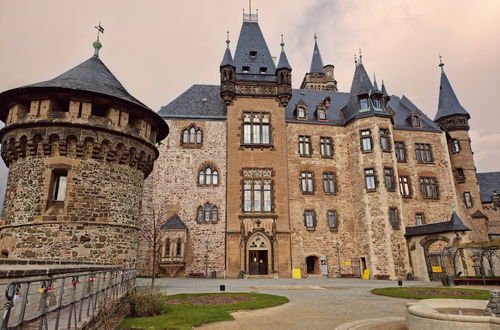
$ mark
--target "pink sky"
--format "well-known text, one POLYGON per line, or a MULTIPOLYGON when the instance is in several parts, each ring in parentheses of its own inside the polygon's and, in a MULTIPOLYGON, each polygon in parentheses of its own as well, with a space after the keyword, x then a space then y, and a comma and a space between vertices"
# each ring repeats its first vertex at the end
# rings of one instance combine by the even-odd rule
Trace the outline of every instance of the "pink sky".
MULTIPOLYGON (((442 54, 447 74, 461 103, 471 114, 471 135, 477 169, 483 171, 500 171, 500 106, 497 99, 500 94, 500 0, 418 0, 359 1, 355 0, 321 0, 309 1, 275 0, 271 1, 253 0, 253 8, 259 8, 259 22, 272 54, 278 56, 281 32, 285 35, 286 51, 293 70, 293 84, 296 89, 309 67, 313 44, 313 33, 317 33, 318 41, 324 62, 334 64, 340 91, 348 91, 354 70, 353 55, 361 47, 366 70, 376 73, 379 83, 383 78, 390 94, 405 94, 432 119, 437 109, 439 82, 438 54, 442 54)), ((219 84, 218 68, 225 46, 226 30, 230 30, 233 54, 242 20, 242 8, 248 8, 248 1, 223 0, 211 1, 130 1, 126 0, 84 1, 51 0, 37 1, 14 1, 0 0, 0 73, 0 91, 52 78, 84 61, 92 55, 92 43, 97 35, 94 27, 100 20, 105 29, 101 58, 128 90, 133 95, 155 110, 168 103, 194 83, 219 84)), ((5 175, 0 175, 0 183, 5 180, 5 175)))

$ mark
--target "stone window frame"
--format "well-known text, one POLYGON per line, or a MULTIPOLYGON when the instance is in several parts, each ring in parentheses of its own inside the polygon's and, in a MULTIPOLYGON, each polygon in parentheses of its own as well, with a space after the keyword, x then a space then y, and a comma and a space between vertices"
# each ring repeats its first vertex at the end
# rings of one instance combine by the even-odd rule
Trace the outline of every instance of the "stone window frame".
POLYGON ((263 149, 268 148, 273 149, 274 147, 272 119, 272 114, 268 111, 258 111, 246 110, 241 113, 240 140, 240 148, 252 148, 250 149, 259 148, 263 149), (254 127, 259 126, 259 133, 260 143, 253 143, 254 137, 254 127), (263 131, 264 133, 263 127, 267 127, 269 141, 266 143, 262 143, 263 131), (246 125, 250 127, 250 142, 245 142, 245 129, 246 125), (255 121, 255 116, 259 116, 259 122, 255 121), (262 121, 267 115, 267 122, 262 121), (250 120, 246 121, 247 116, 249 116, 250 120))
POLYGON ((219 208, 214 204, 209 203, 211 202, 206 202, 201 205, 198 206, 196 210, 196 216, 195 220, 197 224, 209 224, 209 223, 213 224, 218 223, 220 216, 219 208), (216 217, 214 220, 214 208, 215 210, 216 217), (208 220, 207 217, 207 213, 208 215, 208 220), (208 210, 207 208, 208 205, 208 210))
POLYGON ((315 176, 313 171, 301 171, 299 177, 299 188, 303 196, 304 195, 314 195, 315 193, 315 176))
POLYGON ((420 191, 421 195, 424 199, 433 200, 439 200, 440 196, 439 190, 439 186, 438 181, 436 177, 424 176, 420 176, 419 179, 420 191), (429 189, 431 189, 431 193, 429 195, 429 189))
POLYGON ((70 190, 72 179, 71 172, 72 166, 65 164, 50 164, 45 177, 49 178, 48 182, 43 186, 45 186, 44 190, 47 191, 45 212, 49 214, 55 214, 64 209, 65 203, 68 198, 68 190, 70 190), (66 179, 65 196, 64 200, 55 200, 54 195, 55 194, 56 176, 60 175, 65 173, 66 179))
POLYGON ((434 163, 434 159, 432 151, 432 145, 429 143, 415 143, 415 154, 417 162, 421 164, 432 164, 434 163))
POLYGON ((309 135, 299 135, 298 138, 298 152, 300 157, 311 158, 312 158, 313 152, 312 141, 312 137, 309 135), (305 152, 307 146, 309 152, 307 153, 305 152))
POLYGON ((316 230, 317 222, 315 209, 305 209, 303 214, 304 220, 304 226, 305 226, 307 230, 312 230, 312 231, 316 230), (309 227, 308 223, 309 215, 311 220, 310 226, 309 227))
POLYGON ((180 130, 181 134, 180 135, 180 146, 184 148, 201 148, 203 145, 204 139, 204 135, 203 131, 200 127, 193 123, 191 123, 191 124, 185 127, 180 130), (187 136, 187 140, 188 141, 184 142, 184 137, 187 136), (191 141, 191 136, 193 136, 193 142, 189 142, 191 141), (200 136, 200 138, 198 141, 198 136, 200 136), (194 129, 194 133, 190 133, 193 131, 194 129))
POLYGON ((325 103, 325 101, 324 101, 316 108, 315 115, 317 120, 320 121, 324 121, 322 122, 328 121, 328 108, 325 103), (325 115, 324 116, 324 118, 321 118, 321 114, 325 115))
POLYGON ((399 182, 400 193, 402 197, 407 199, 412 198, 412 190, 411 179, 409 175, 400 175, 399 177, 398 184, 399 182), (405 189, 403 188, 407 188, 408 192, 408 194, 405 193, 405 189))
POLYGON ((308 107, 306 103, 301 100, 296 104, 295 109, 295 116, 297 120, 301 120, 303 121, 307 120, 307 113, 308 107), (299 115, 299 109, 301 109, 304 111, 304 115, 302 116, 299 115))
POLYGON ((376 192, 378 186, 378 182, 377 178, 376 169, 372 167, 370 168, 364 168, 363 173, 364 173, 365 183, 365 188, 367 192, 376 192), (374 188, 369 188, 368 185, 368 179, 369 177, 373 177, 373 180, 374 188), (368 173, 368 171, 372 171, 372 173, 368 173))
POLYGON ((240 173, 241 177, 241 211, 246 214, 267 214, 274 213, 276 208, 275 201, 275 171, 271 168, 242 168, 240 173), (261 187, 260 192, 260 210, 255 210, 255 193, 254 186, 256 182, 260 184, 261 187), (250 193, 250 210, 246 210, 245 197, 247 191, 250 193), (265 197, 267 191, 269 194, 270 210, 265 210, 266 204, 266 199, 265 197), (264 186, 266 182, 269 182, 269 190, 265 190, 264 186), (246 183, 250 181, 250 190, 245 189, 246 183))
POLYGON ((456 177, 457 183, 465 183, 466 179, 465 173, 463 169, 464 168, 456 168, 456 177))
POLYGON ((394 150, 396 157, 396 159, 398 163, 406 163, 407 161, 407 156, 406 147, 404 141, 394 141, 394 150), (402 154, 402 158, 401 156, 402 154))
POLYGON ((209 163, 203 163, 200 167, 196 173, 197 173, 196 178, 196 183, 198 187, 217 187, 220 185, 221 179, 221 175, 220 171, 216 165, 208 162, 209 163), (210 169, 210 184, 206 183, 207 174, 206 174, 208 169, 210 169), (204 178, 203 183, 200 183, 200 178, 202 174, 201 173, 203 170, 203 174, 204 178), (212 183, 214 182, 214 177, 218 178, 217 179, 217 183, 216 184, 212 183))
POLYGON ((452 140, 451 138, 451 146, 452 152, 453 154, 460 153, 461 149, 462 149, 461 147, 460 140, 458 139, 453 138, 452 140))
POLYGON ((463 193, 464 203, 467 209, 468 208, 472 208, 474 206, 474 202, 473 197, 471 192, 466 191, 466 192, 463 193))
POLYGON ((339 227, 339 220, 338 213, 337 211, 333 209, 329 209, 326 214, 327 224, 329 228, 330 231, 338 231, 339 227), (334 220, 334 226, 331 225, 330 218, 331 214, 333 216, 334 220))
POLYGON ((380 146, 382 151, 387 153, 392 152, 390 137, 390 132, 388 128, 381 127, 379 128, 380 140, 380 146), (384 148, 384 142, 382 141, 385 141, 386 145, 384 148))
POLYGON ((165 242, 165 249, 163 254, 163 258, 170 258, 171 256, 172 249, 171 248, 171 243, 170 238, 167 238, 165 242))
POLYGON ((400 220, 399 211, 397 207, 394 207, 390 206, 388 216, 389 214, 389 222, 393 230, 399 230, 401 226, 400 225, 400 220))
POLYGON ((420 114, 414 110, 411 115, 411 126, 415 128, 421 128, 423 127, 423 123, 420 114))
POLYGON ((425 214, 422 212, 416 212, 415 215, 415 224, 418 226, 426 224, 425 218, 425 214), (420 221, 420 225, 419 223, 420 221))
POLYGON ((360 132, 360 144, 361 152, 364 153, 369 153, 373 152, 373 141, 371 131, 371 129, 361 129, 360 132), (365 149, 364 146, 364 140, 365 140, 369 141, 370 147, 370 149, 365 149))
POLYGON ((384 167, 384 183, 386 187, 387 191, 392 192, 396 191, 396 185, 394 173, 394 169, 391 167, 384 167), (388 184, 388 180, 390 180, 392 184, 390 187, 388 184))
POLYGON ((176 258, 180 258, 183 257, 184 253, 184 245, 180 237, 176 240, 175 251, 175 256, 176 258))
POLYGON ((320 154, 322 158, 325 158, 332 159, 334 154, 334 148, 333 139, 332 137, 320 136, 319 142, 320 148, 320 154), (329 145, 330 149, 330 153, 329 155, 324 152, 329 145))
POLYGON ((338 190, 336 179, 337 179, 336 174, 337 173, 330 171, 326 171, 328 172, 323 172, 322 176, 323 190, 325 194, 326 195, 333 196, 337 194, 337 190, 338 190), (332 189, 330 189, 332 182, 333 184, 333 191, 329 191, 332 189), (328 187, 328 189, 324 188, 328 187))

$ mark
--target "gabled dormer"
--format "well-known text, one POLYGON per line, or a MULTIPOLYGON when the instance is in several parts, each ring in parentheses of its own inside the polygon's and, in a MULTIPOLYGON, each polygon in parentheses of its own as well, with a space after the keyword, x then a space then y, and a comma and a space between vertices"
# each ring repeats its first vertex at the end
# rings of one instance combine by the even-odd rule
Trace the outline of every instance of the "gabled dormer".
POLYGON ((297 120, 307 120, 307 110, 308 106, 307 105, 303 100, 299 100, 295 107, 294 114, 297 120))
POLYGON ((411 126, 415 128, 422 128, 423 126, 421 115, 419 111, 415 108, 414 108, 407 117, 406 119, 411 126))

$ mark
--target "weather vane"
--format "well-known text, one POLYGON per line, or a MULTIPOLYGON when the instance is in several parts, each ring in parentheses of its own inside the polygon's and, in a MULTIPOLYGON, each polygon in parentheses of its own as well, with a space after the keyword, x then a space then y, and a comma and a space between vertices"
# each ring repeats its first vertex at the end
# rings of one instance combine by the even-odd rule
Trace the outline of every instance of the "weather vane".
POLYGON ((99 40, 100 33, 104 33, 104 29, 101 25, 101 24, 100 20, 98 26, 95 26, 95 30, 96 28, 98 32, 97 36, 97 40, 99 40))
POLYGON ((439 53, 439 60, 440 62, 439 67, 441 68, 442 72, 444 72, 444 68, 442 67, 444 67, 444 63, 442 61, 442 57, 439 53))

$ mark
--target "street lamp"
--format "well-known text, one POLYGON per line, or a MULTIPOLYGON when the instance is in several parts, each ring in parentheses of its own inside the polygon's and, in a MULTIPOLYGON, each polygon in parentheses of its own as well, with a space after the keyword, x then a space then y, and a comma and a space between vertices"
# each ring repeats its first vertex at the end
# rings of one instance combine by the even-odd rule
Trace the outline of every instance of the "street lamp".
POLYGON ((209 239, 205 240, 206 253, 205 254, 205 277, 209 278, 208 277, 208 252, 209 244, 209 240, 207 240, 209 239))
POLYGON ((340 248, 340 242, 338 241, 337 240, 336 244, 338 260, 339 273, 339 277, 341 277, 341 269, 340 248))

